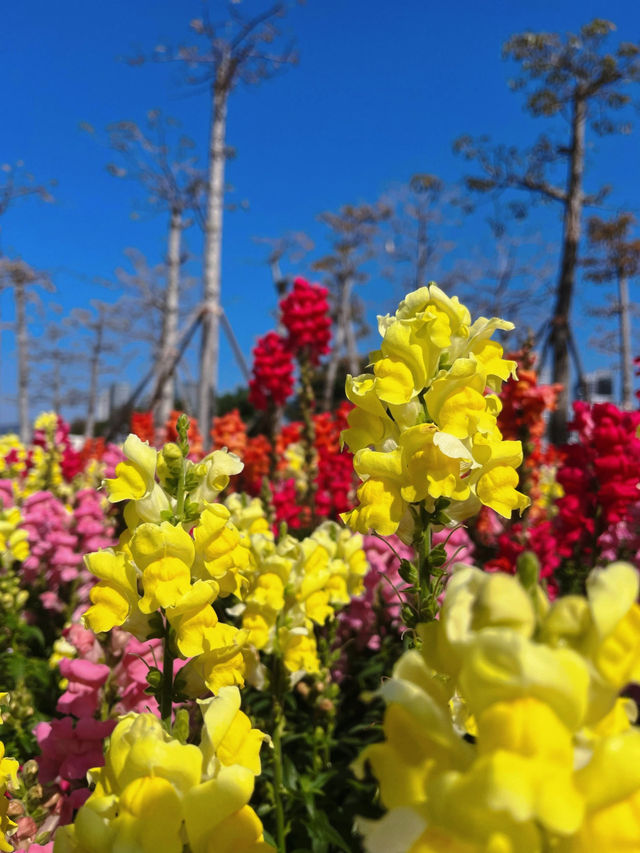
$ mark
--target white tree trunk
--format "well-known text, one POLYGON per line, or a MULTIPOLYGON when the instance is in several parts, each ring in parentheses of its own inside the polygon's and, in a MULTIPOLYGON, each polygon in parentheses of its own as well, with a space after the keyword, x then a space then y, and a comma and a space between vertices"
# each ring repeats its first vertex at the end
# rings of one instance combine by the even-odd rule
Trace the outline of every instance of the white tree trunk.
MULTIPOLYGON (((215 411, 215 400, 217 392, 219 353, 219 316, 221 292, 221 259, 224 195, 225 147, 228 91, 224 86, 213 85, 213 107, 209 151, 209 173, 204 255, 204 300, 205 312, 202 323, 202 331, 198 396, 198 420, 206 449, 210 446, 210 418, 215 411)), ((221 65, 217 78, 224 80, 227 72, 221 65)))
POLYGON ((567 424, 571 374, 569 361, 570 317, 578 256, 578 246, 580 238, 583 201, 582 189, 585 154, 585 138, 587 107, 585 98, 577 97, 573 105, 571 132, 571 153, 565 209, 561 265, 553 316, 550 340, 553 359, 552 381, 562 385, 557 401, 557 407, 550 415, 550 438, 556 444, 562 444, 567 439, 567 424))
POLYGON ((342 296, 342 305, 344 332, 347 360, 351 374, 355 376, 359 374, 360 370, 360 361, 358 356, 353 317, 352 302, 353 280, 350 275, 344 285, 342 296))
POLYGON ((175 358, 177 347, 181 249, 181 240, 183 225, 181 210, 173 210, 171 214, 168 241, 167 268, 167 280, 164 305, 162 338, 156 376, 156 389, 154 396, 158 395, 158 401, 154 408, 154 420, 157 430, 163 430, 173 408, 175 396, 175 358))
POLYGON ((330 411, 332 404, 334 387, 341 353, 344 343, 344 329, 342 324, 339 320, 337 326, 326 374, 325 381, 323 408, 325 412, 330 411))
POLYGON ((87 414, 85 426, 85 438, 93 438, 95 429, 100 357, 102 352, 104 329, 104 317, 102 309, 99 309, 95 330, 95 337, 92 349, 90 361, 90 380, 88 397, 87 414))
POLYGON ((633 407, 632 380, 631 341, 631 323, 630 319, 628 281, 627 277, 623 274, 618 276, 618 292, 620 327, 620 347, 622 394, 622 408, 630 411, 633 407))
POLYGON ((25 284, 19 276, 15 276, 14 281, 14 291, 16 318, 16 331, 18 362, 18 408, 20 440, 24 443, 28 442, 30 435, 29 402, 28 396, 29 364, 28 332, 26 322, 26 301, 25 284))

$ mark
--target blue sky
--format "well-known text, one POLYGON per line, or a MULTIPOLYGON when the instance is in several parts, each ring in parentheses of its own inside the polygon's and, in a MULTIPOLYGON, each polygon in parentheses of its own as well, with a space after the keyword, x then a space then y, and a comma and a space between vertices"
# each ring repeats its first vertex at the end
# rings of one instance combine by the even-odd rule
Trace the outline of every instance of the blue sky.
MULTIPOLYGON (((229 106, 228 142, 238 150, 226 173, 237 200, 248 199, 250 209, 226 216, 223 255, 223 303, 247 357, 257 336, 269 330, 275 299, 264 248, 252 239, 257 236, 278 237, 288 231, 307 231, 322 250, 324 229, 315 219, 319 212, 374 199, 417 172, 435 173, 446 181, 456 181, 464 166, 451 152, 451 141, 462 133, 489 134, 498 141, 526 145, 546 124, 525 115, 521 96, 508 92, 509 67, 501 58, 501 45, 511 34, 525 29, 574 30, 592 18, 605 15, 616 23, 622 39, 640 41, 640 6, 627 0, 578 0, 524 2, 461 0, 454 4, 409 0, 399 4, 375 0, 313 0, 293 8, 281 27, 297 41, 300 65, 259 88, 234 92, 229 106)), ((151 50, 159 42, 175 44, 189 37, 188 22, 202 10, 198 0, 112 0, 108 3, 30 0, 3 8, 3 49, 0 55, 0 100, 3 120, 0 141, 0 163, 22 160, 39 181, 56 180, 55 203, 46 205, 28 199, 16 204, 0 222, 2 251, 49 271, 58 291, 54 298, 66 312, 95 298, 110 298, 93 281, 112 277, 128 246, 141 250, 153 265, 163 259, 166 222, 160 216, 131 220, 132 203, 142 195, 133 184, 110 177, 104 166, 113 157, 99 137, 81 132, 79 122, 89 122, 98 131, 117 119, 142 120, 146 110, 157 107, 178 118, 204 159, 209 118, 208 98, 184 87, 177 67, 152 63, 134 68, 117 58, 151 50)), ((610 181, 616 190, 601 215, 637 203, 640 180, 637 127, 634 136, 595 140, 589 153, 591 186, 610 181)), ((1 346, 0 422, 14 419, 14 345, 11 333, 4 331, 1 346)), ((361 291, 371 316, 391 308, 395 297, 388 282, 378 276, 361 291)), ((457 258, 484 238, 477 220, 467 222, 452 253, 457 258)), ((242 380, 225 343, 223 347, 220 387, 229 390, 242 380)), ((559 233, 556 210, 545 208, 533 219, 545 239, 554 240, 559 233)), ((598 298, 591 287, 583 287, 576 302, 580 339, 591 321, 581 319, 587 299, 598 298)), ((585 345, 583 354, 588 368, 608 361, 585 345)), ((201 238, 194 227, 186 237, 189 250, 199 256, 201 238)), ((0 295, 2 321, 12 320, 12 304, 7 293, 0 295)), ((135 362, 127 373, 134 383, 142 367, 135 362)), ((248 11, 262 7, 245 0, 248 11)))

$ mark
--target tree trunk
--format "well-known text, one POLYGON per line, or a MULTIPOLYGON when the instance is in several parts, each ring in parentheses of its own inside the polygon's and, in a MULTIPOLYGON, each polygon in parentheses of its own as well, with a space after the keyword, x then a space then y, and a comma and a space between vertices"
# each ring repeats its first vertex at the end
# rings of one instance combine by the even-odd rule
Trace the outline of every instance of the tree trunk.
POLYGON ((570 314, 575 281, 583 202, 582 190, 585 150, 585 134, 587 105, 584 97, 579 94, 574 97, 571 130, 570 164, 563 229, 562 256, 550 337, 550 342, 553 360, 552 371, 552 381, 563 386, 558 396, 557 409, 550 414, 550 439, 558 445, 567 439, 567 421, 570 386, 569 339, 570 314))
POLYGON ((418 220, 417 239, 416 266, 416 279, 415 283, 416 289, 423 287, 427 282, 427 272, 429 257, 427 223, 424 217, 419 216, 418 220))
POLYGON ((342 307, 344 335, 347 359, 349 369, 352 375, 358 375, 360 371, 360 361, 358 356, 354 325, 353 321, 352 304, 353 278, 349 276, 343 288, 342 301, 342 307))
POLYGON ((629 303, 628 281, 623 272, 618 274, 618 293, 620 328, 620 349, 622 393, 622 408, 628 411, 633 409, 632 379, 631 342, 631 329, 629 303))
POLYGON ((90 381, 88 399, 87 414, 85 428, 85 439, 93 438, 95 429, 97 396, 98 388, 99 363, 102 350, 102 346, 104 330, 104 318, 102 310, 99 311, 95 330, 95 338, 91 353, 90 366, 90 381))
POLYGON ((215 403, 217 391, 219 352, 219 315, 221 291, 221 261, 224 191, 225 148, 228 90, 225 84, 216 82, 226 78, 228 62, 222 62, 213 89, 213 104, 209 151, 209 171, 207 213, 205 228, 204 267, 204 302, 205 312, 202 323, 202 331, 198 396, 198 420, 206 450, 210 445, 210 418, 215 412, 215 403))
POLYGON ((28 442, 30 435, 29 402, 28 396, 29 362, 28 332, 26 322, 26 301, 25 284, 19 275, 14 277, 14 291, 16 318, 16 331, 18 362, 18 408, 20 441, 24 444, 28 442))
POLYGON ((61 415, 61 374, 60 369, 61 365, 58 357, 54 356, 54 362, 52 382, 52 397, 53 409, 56 414, 61 415))
POLYGON ((331 351, 330 358, 326 373, 323 403, 323 408, 325 412, 329 412, 332 406, 334 388, 340 357, 344 342, 344 329, 341 320, 337 324, 336 332, 331 351))
POLYGON ((175 395, 175 367, 174 358, 177 346, 181 249, 181 239, 183 226, 182 213, 177 209, 171 211, 168 241, 167 268, 167 280, 164 304, 162 337, 154 397, 158 395, 158 399, 153 412, 156 429, 163 430, 173 408, 175 395))

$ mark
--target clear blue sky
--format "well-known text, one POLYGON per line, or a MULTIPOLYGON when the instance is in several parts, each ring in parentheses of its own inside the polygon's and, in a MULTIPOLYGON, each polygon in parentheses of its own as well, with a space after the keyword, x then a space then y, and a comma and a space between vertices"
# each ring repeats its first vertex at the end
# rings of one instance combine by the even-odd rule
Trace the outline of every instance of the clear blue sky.
MULTIPOLYGON (((511 34, 525 29, 574 30, 597 15, 612 19, 623 39, 640 41, 640 5, 629 0, 577 0, 524 2, 461 0, 455 4, 416 0, 395 3, 373 0, 313 0, 294 8, 281 25, 297 41, 300 65, 257 89, 236 91, 230 101, 228 141, 238 152, 226 173, 238 199, 248 199, 251 208, 226 216, 223 255, 223 302, 247 357, 257 336, 268 330, 275 299, 263 246, 256 245, 253 236, 277 237, 290 230, 305 230, 321 244, 323 229, 314 219, 319 212, 375 199, 391 185, 422 171, 437 174, 446 181, 459 179, 464 167, 451 152, 451 141, 461 133, 486 134, 506 143, 526 144, 546 123, 525 116, 521 97, 508 91, 509 67, 501 60, 501 45, 511 34)), ((157 42, 177 43, 189 36, 188 21, 201 13, 198 0, 113 0, 109 3, 31 0, 3 6, 0 97, 2 108, 0 163, 22 160, 39 181, 56 179, 55 204, 43 205, 28 199, 16 204, 1 221, 2 251, 50 272, 58 290, 55 300, 67 311, 104 294, 92 281, 109 277, 124 262, 123 249, 136 246, 155 264, 164 254, 165 223, 161 217, 131 220, 132 203, 142 195, 132 184, 109 177, 104 165, 113 157, 99 139, 81 132, 79 123, 86 120, 98 130, 119 119, 142 120, 147 109, 158 107, 180 119, 185 132, 195 139, 204 158, 209 118, 208 96, 193 94, 182 84, 177 67, 152 64, 134 68, 117 59, 141 51, 149 53, 157 42)), ((592 185, 613 183, 612 209, 637 204, 640 176, 637 127, 633 136, 598 140, 590 153, 592 185)), ((0 422, 14 419, 14 346, 11 333, 3 332, 1 353, 0 422)), ((388 283, 378 278, 362 291, 371 315, 392 308, 388 283)), ((239 383, 240 375, 225 344, 220 384, 223 391, 239 383)), ((539 219, 549 240, 559 234, 555 211, 547 207, 539 219)), ((194 227, 187 235, 188 248, 199 255, 201 241, 194 227)), ((2 320, 11 320, 12 310, 8 293, 0 296, 2 320)), ((587 367, 606 362, 606 358, 584 351, 587 367)), ((477 238, 470 222, 467 244, 477 238)), ((258 3, 244 2, 248 10, 260 8, 258 3)))

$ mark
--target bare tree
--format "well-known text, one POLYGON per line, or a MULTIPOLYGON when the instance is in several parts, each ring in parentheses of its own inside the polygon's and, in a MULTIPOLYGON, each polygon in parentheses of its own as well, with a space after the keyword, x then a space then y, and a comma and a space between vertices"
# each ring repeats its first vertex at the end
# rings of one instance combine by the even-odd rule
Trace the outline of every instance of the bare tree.
MULTIPOLYGON (((455 285, 464 295, 464 301, 475 314, 505 317, 514 322, 523 340, 535 331, 534 342, 538 340, 545 328, 546 307, 553 296, 553 274, 552 247, 533 229, 514 229, 514 205, 503 206, 499 197, 493 197, 489 213, 484 220, 489 236, 483 233, 480 244, 473 248, 464 260, 457 262, 445 277, 446 286, 455 285)), ((474 210, 470 204, 465 211, 470 213, 474 210)))
POLYGON ((173 51, 161 44, 155 49, 158 61, 179 61, 187 67, 187 83, 209 92, 211 103, 211 112, 208 159, 207 205, 205 223, 204 267, 203 271, 205 312, 203 316, 198 397, 198 417, 205 442, 210 442, 208 425, 215 408, 219 361, 219 341, 221 302, 221 259, 225 181, 225 164, 228 154, 226 139, 229 94, 240 84, 256 85, 280 72, 297 59, 290 45, 275 51, 273 46, 280 37, 277 22, 285 13, 285 5, 279 2, 253 17, 247 17, 232 1, 225 21, 213 22, 208 15, 191 21, 191 30, 202 40, 202 44, 186 44, 173 51))
POLYGON ((279 238, 268 238, 264 237, 254 238, 256 242, 268 245, 270 250, 266 260, 270 268, 274 286, 279 299, 286 293, 292 277, 282 273, 281 262, 286 258, 295 265, 299 264, 308 252, 313 250, 314 244, 310 237, 304 232, 290 232, 279 238))
MULTIPOLYGON (((77 361, 77 355, 69 348, 68 331, 62 323, 49 321, 45 327, 43 334, 30 342, 30 351, 33 357, 35 386, 33 396, 34 401, 48 405, 58 414, 62 414, 65 406, 77 406, 83 398, 82 392, 77 388, 73 378, 75 372, 73 368, 77 361)), ((48 307, 58 313, 61 307, 52 305, 48 307)))
POLYGON ((0 287, 12 287, 15 304, 15 332, 18 374, 17 392, 19 429, 20 439, 24 444, 28 441, 30 433, 29 398, 29 377, 30 355, 27 307, 28 300, 38 300, 37 294, 33 293, 35 286, 50 292, 54 290, 53 285, 46 274, 38 271, 22 260, 12 260, 0 257, 0 287))
POLYGON ((619 326, 618 341, 614 349, 620 357, 621 394, 623 408, 629 410, 633 407, 631 335, 631 312, 629 300, 629 280, 638 275, 640 271, 640 238, 630 239, 630 232, 636 221, 632 213, 623 213, 609 222, 594 216, 589 219, 587 225, 588 237, 595 254, 584 259, 583 264, 589 270, 586 277, 594 282, 608 282, 615 281, 617 286, 617 299, 606 313, 618 317, 619 326))
POLYGON ((182 135, 174 146, 169 137, 178 124, 174 119, 164 117, 157 109, 147 113, 147 122, 144 128, 132 121, 121 121, 108 126, 111 147, 120 154, 121 163, 109 164, 109 171, 117 177, 130 177, 139 182, 147 192, 146 205, 155 211, 159 210, 168 214, 168 227, 166 269, 166 282, 160 305, 153 304, 154 308, 161 308, 162 326, 156 358, 155 386, 153 396, 157 401, 154 413, 155 422, 164 425, 174 404, 175 390, 174 369, 168 369, 173 360, 177 347, 180 295, 180 269, 184 259, 181 246, 183 232, 193 221, 188 215, 190 211, 201 215, 200 205, 206 186, 206 174, 196 166, 193 141, 182 135))
POLYGON ((504 55, 521 64, 522 75, 511 82, 512 89, 527 92, 527 108, 534 116, 551 118, 560 115, 567 120, 570 137, 558 145, 545 135, 523 154, 513 147, 488 148, 486 140, 476 141, 464 136, 456 142, 455 148, 467 158, 478 163, 483 174, 466 179, 468 187, 484 193, 511 189, 523 190, 535 197, 561 204, 563 213, 563 231, 555 300, 548 338, 553 360, 553 380, 564 386, 550 422, 552 439, 558 443, 565 438, 570 376, 569 354, 571 346, 570 315, 575 285, 583 207, 602 199, 604 191, 591 196, 584 191, 584 180, 587 125, 598 135, 629 131, 629 125, 615 122, 610 116, 631 102, 631 96, 624 91, 624 85, 640 80, 640 47, 623 41, 614 51, 608 49, 607 38, 615 28, 610 21, 595 19, 575 34, 539 33, 527 32, 513 36, 504 46, 504 55), (550 170, 559 165, 565 169, 565 186, 559 185, 550 177, 550 170))
POLYGON ((99 300, 91 300, 91 309, 77 308, 73 309, 67 320, 68 325, 75 330, 78 345, 84 339, 84 349, 88 354, 88 373, 87 404, 85 426, 85 438, 93 437, 95 430, 99 383, 101 375, 107 372, 117 370, 117 366, 106 362, 109 357, 116 356, 123 360, 126 355, 123 349, 122 342, 128 327, 129 320, 118 304, 104 302, 99 300))
POLYGON ((324 281, 328 286, 333 298, 335 335, 327 370, 323 403, 326 411, 330 408, 339 362, 344 349, 349 369, 354 376, 361 370, 356 340, 357 336, 356 327, 364 324, 364 311, 353 291, 356 284, 365 282, 369 276, 364 266, 377 254, 374 239, 378 233, 380 223, 389 217, 391 212, 389 206, 383 202, 373 204, 345 205, 337 213, 325 212, 318 217, 330 229, 333 251, 312 264, 314 269, 325 273, 324 281))
POLYGON ((425 173, 414 175, 406 185, 392 189, 383 199, 394 210, 389 222, 389 233, 384 246, 385 254, 392 263, 392 267, 384 270, 391 280, 397 280, 399 270, 403 293, 408 288, 414 289, 426 285, 430 279, 436 278, 434 268, 444 253, 451 250, 455 244, 444 238, 442 227, 452 219, 452 210, 446 211, 455 201, 454 196, 437 176, 425 173))
MULTIPOLYGON (((0 165, 0 217, 4 215, 15 201, 28 196, 35 196, 45 202, 52 202, 53 198, 49 188, 56 185, 53 181, 48 184, 37 184, 33 175, 26 170, 23 161, 18 161, 13 165, 7 163, 0 165)), ((0 244, 0 256, 2 253, 2 249, 0 244)))

